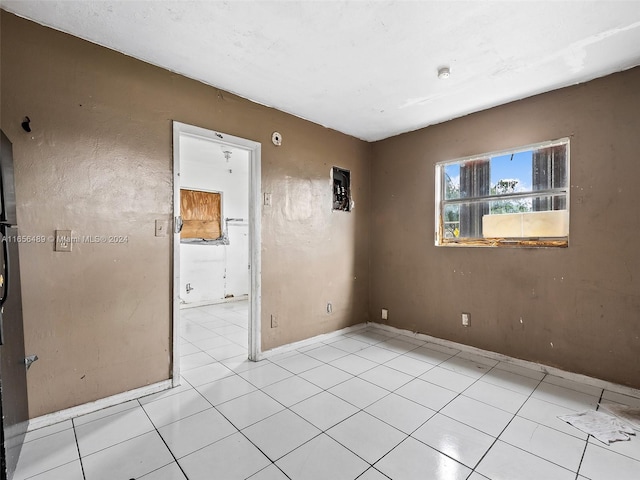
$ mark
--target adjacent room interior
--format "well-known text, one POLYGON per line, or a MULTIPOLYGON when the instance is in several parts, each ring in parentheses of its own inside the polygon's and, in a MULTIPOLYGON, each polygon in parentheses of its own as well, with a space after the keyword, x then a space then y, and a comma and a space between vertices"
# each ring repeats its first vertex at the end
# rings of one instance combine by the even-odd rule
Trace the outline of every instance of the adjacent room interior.
MULTIPOLYGON (((640 439, 606 445, 558 420, 558 416, 612 404, 640 408, 639 212, 634 206, 640 167, 640 11, 629 1, 602 10, 607 29, 588 38, 564 40, 565 50, 533 69, 566 62, 576 73, 617 44, 631 51, 627 58, 544 89, 515 92, 510 101, 475 103, 465 110, 441 82, 454 82, 462 61, 443 72, 440 58, 429 69, 430 92, 406 91, 403 105, 370 104, 367 126, 355 126, 358 110, 330 123, 324 106, 314 118, 302 107, 244 94, 242 65, 221 79, 237 78, 238 90, 207 81, 205 64, 190 77, 155 58, 138 58, 123 45, 106 45, 70 30, 59 18, 81 18, 83 2, 55 2, 59 12, 41 20, 35 10, 47 3, 6 1, 1 10, 1 128, 12 143, 20 236, 37 238, 70 229, 75 239, 70 252, 57 251, 49 241, 19 244, 25 353, 40 358, 26 372, 29 426, 15 480, 116 478, 196 480, 216 469, 224 479, 384 478, 514 479, 526 469, 540 478, 577 479, 634 478, 640 470, 640 439), (211 138, 185 134, 180 142, 178 171, 174 162, 174 123, 210 131, 211 138), (260 145, 259 157, 223 139, 227 135, 260 145), (448 102, 448 116, 423 122, 423 112, 441 109, 440 97, 448 102), (463 439, 453 451, 444 445, 446 436, 463 439), (252 157, 261 167, 255 184, 251 181, 252 157), (413 110, 410 127, 395 113, 413 110), (519 160, 527 173, 510 176, 519 160), (494 180, 488 170, 509 172, 494 180)), ((503 54, 484 78, 498 82, 531 68, 503 54)), ((197 14, 177 4, 165 6, 179 21, 201 25, 197 14)), ((159 1, 136 12, 142 36, 159 1)), ((281 90, 294 93, 303 87, 290 77, 280 79, 281 90)), ((251 35, 236 32, 234 55, 241 53, 251 35)), ((104 18, 112 19, 122 5, 104 3, 104 18)), ((461 101, 487 86, 466 86, 461 101)), ((290 20, 307 11, 294 1, 290 20)), ((311 63, 321 70, 331 62, 324 56, 311 63)), ((399 5, 372 2, 389 14, 399 5)), ((274 63, 285 63, 274 40, 274 63)), ((341 90, 339 78, 321 88, 341 90)), ((561 3, 563 14, 582 7, 561 3)), ((376 23, 375 31, 384 39, 385 26, 376 23)), ((102 21, 89 15, 87 25, 102 21)))

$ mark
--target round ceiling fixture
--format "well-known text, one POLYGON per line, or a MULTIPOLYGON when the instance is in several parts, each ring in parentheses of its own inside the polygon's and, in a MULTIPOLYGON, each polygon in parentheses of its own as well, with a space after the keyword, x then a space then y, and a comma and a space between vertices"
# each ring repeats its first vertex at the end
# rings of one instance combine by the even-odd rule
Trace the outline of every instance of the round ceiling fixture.
POLYGON ((450 68, 445 66, 446 67, 440 67, 438 70, 438 78, 441 79, 446 79, 450 77, 450 68))

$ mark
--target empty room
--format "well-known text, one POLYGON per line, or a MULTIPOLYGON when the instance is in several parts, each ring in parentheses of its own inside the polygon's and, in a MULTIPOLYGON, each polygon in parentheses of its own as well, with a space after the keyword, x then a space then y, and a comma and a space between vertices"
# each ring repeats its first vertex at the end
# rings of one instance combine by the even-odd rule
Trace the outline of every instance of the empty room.
POLYGON ((639 1, 134 1, 2 0, 0 7, 0 227, 3 269, 0 273, 0 415, 2 419, 1 480, 611 480, 640 479, 640 212, 634 206, 640 169, 640 7, 639 1))

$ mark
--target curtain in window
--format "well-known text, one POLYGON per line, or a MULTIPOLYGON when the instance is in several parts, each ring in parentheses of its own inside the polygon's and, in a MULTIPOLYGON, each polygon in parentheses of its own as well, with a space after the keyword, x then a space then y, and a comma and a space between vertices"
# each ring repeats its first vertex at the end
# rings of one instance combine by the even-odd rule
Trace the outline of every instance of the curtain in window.
MULTIPOLYGON (((532 159, 533 190, 544 190, 556 188, 562 188, 566 186, 567 171, 566 166, 566 145, 558 145, 558 146, 541 149, 534 151, 532 159)), ((562 210, 566 209, 566 196, 546 196, 533 199, 533 211, 562 210)))
MULTIPOLYGON (((460 167, 460 198, 472 198, 480 196, 485 196, 490 194, 490 163, 489 159, 483 159, 464 162, 460 167)), ((477 203, 464 203, 460 205, 460 236, 470 238, 482 238, 482 217, 489 212, 489 202, 479 202, 477 203)))

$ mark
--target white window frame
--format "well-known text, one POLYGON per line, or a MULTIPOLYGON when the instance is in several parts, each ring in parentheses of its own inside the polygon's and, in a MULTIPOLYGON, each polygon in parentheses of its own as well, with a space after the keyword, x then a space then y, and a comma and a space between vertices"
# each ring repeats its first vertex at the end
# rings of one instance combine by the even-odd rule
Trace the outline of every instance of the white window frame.
MULTIPOLYGON (((515 148, 496 151, 438 162, 435 167, 435 246, 453 246, 502 247, 506 246, 513 247, 568 247, 569 238, 568 229, 570 214, 570 137, 566 137, 555 140, 531 144, 515 148), (542 237, 516 237, 446 238, 444 232, 444 209, 446 205, 462 203, 460 199, 445 200, 446 186, 444 169, 449 165, 476 160, 488 159, 499 156, 521 153, 527 151, 553 147, 566 144, 566 187, 542 191, 540 193, 561 194, 565 195, 566 200, 567 234, 562 236, 542 237)), ((478 199, 487 200, 529 197, 535 196, 538 191, 505 195, 491 195, 483 197, 474 197, 478 199)), ((565 210, 553 210, 558 213, 565 210)))

